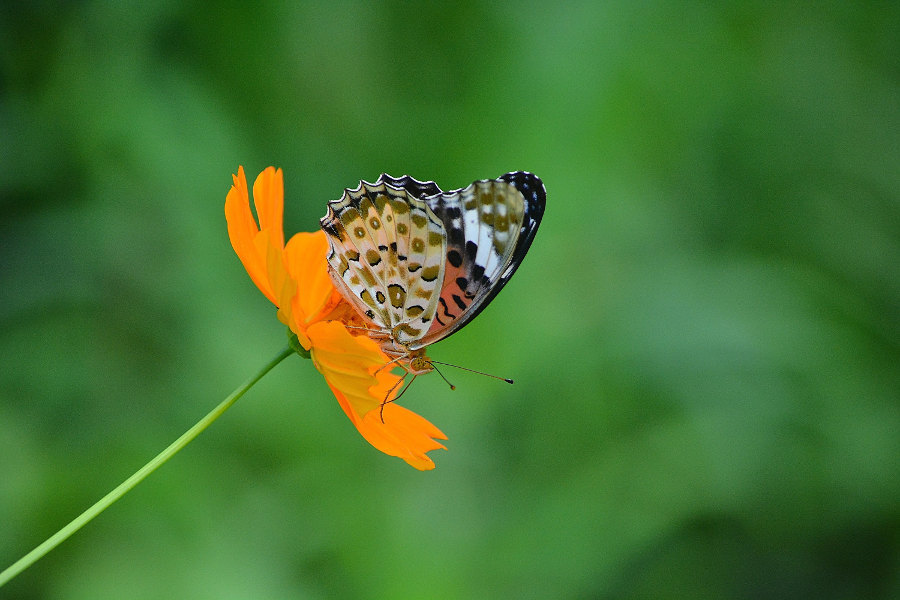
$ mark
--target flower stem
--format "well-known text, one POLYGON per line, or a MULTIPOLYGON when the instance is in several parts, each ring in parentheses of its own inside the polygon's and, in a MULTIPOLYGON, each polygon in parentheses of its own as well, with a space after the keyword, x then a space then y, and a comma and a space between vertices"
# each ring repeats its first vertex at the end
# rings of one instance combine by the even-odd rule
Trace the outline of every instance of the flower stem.
POLYGON ((282 360, 295 352, 289 347, 283 350, 257 373, 234 391, 216 407, 159 454, 118 486, 64 527, 9 567, 0 573, 0 588, 34 563, 97 516, 171 458, 194 439, 228 409, 247 391, 282 360))

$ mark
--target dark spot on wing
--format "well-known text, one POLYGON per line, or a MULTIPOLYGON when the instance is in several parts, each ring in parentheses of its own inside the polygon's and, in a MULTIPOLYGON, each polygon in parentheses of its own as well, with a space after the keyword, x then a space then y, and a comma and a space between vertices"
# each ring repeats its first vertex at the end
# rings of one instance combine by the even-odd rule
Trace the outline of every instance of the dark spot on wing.
MULTIPOLYGON (((443 309, 443 314, 448 320, 452 320, 456 318, 456 316, 450 313, 447 304, 443 297, 439 298, 439 303, 443 309)), ((436 312, 436 317, 441 325, 447 325, 440 318, 440 312, 436 312)))
POLYGON ((440 269, 439 266, 432 266, 423 270, 421 277, 422 280, 430 283, 431 282, 435 281, 440 273, 440 269))
POLYGON ((450 250, 447 254, 447 258, 451 265, 457 268, 461 266, 462 262, 462 257, 458 251, 454 250, 450 250))
POLYGON ((378 265, 381 261, 381 256, 377 252, 373 250, 369 250, 366 255, 366 259, 370 266, 374 266, 378 265))
POLYGON ((466 242, 465 250, 468 258, 470 262, 474 262, 476 257, 478 248, 477 244, 471 241, 466 242))

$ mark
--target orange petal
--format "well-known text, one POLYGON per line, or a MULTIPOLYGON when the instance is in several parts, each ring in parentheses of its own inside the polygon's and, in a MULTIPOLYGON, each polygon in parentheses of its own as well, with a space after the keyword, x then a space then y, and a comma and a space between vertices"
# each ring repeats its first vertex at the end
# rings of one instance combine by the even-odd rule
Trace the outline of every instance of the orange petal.
POLYGON ((330 386, 342 408, 361 434, 372 446, 386 454, 400 458, 418 470, 430 470, 435 468, 434 461, 425 454, 434 449, 447 449, 436 439, 446 440, 447 438, 442 432, 427 420, 415 413, 394 403, 386 404, 383 411, 384 423, 378 410, 372 410, 363 418, 353 411, 353 407, 337 389, 330 386))
POLYGON ((233 176, 234 183, 226 197, 225 212, 229 235, 233 248, 253 281, 264 295, 276 306, 280 306, 290 299, 292 291, 282 259, 283 239, 282 222, 283 192, 281 171, 270 167, 261 173, 254 185, 254 197, 262 228, 258 227, 250 210, 246 180, 243 168, 239 167, 237 176, 233 176))
POLYGON ((261 230, 270 230, 272 237, 272 243, 279 248, 284 248, 283 221, 283 171, 270 166, 260 173, 254 183, 253 190, 254 201, 261 230))
POLYGON ((382 369, 377 375, 373 373, 388 362, 388 358, 382 353, 375 342, 364 336, 353 337, 343 324, 337 321, 312 323, 307 332, 312 344, 312 358, 316 367, 331 385, 341 390, 347 399, 353 406, 356 413, 362 416, 381 405, 385 399, 389 390, 400 379, 390 372, 390 368, 382 369))
POLYGON ((342 299, 334 286, 328 273, 326 257, 328 250, 328 244, 324 231, 313 233, 298 233, 289 240, 284 250, 284 261, 289 278, 299 283, 291 304, 289 323, 294 333, 305 332, 309 325, 320 320, 334 309, 342 299))
POLYGON ((233 176, 233 184, 226 196, 225 213, 230 241, 236 253, 253 281, 264 295, 274 303, 275 299, 269 283, 265 262, 260 255, 255 244, 259 230, 250 210, 249 203, 249 196, 243 166, 238 168, 238 174, 233 176))
POLYGON ((422 417, 394 403, 384 405, 383 415, 386 422, 381 421, 381 407, 389 392, 392 398, 397 390, 390 391, 400 378, 383 368, 377 375, 372 373, 388 362, 388 358, 382 353, 375 342, 363 336, 353 337, 343 324, 335 321, 314 323, 307 331, 312 344, 311 354, 316 367, 323 375, 345 412, 366 440, 384 453, 401 458, 419 470, 434 468, 434 462, 425 455, 430 450, 445 447, 435 439, 446 439, 442 432, 422 417))

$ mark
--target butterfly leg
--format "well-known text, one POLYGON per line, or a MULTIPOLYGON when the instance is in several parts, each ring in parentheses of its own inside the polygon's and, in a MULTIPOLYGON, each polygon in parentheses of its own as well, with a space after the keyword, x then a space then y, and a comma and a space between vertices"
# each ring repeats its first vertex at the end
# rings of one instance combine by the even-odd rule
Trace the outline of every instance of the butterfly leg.
MULTIPOLYGON (((399 356, 386 363, 377 369, 373 374, 376 375, 385 368, 393 364, 399 363, 399 361, 406 357, 403 356, 399 356)), ((390 390, 393 391, 393 388, 390 390)))
POLYGON ((402 384, 406 377, 405 373, 393 387, 389 390, 380 406, 380 418, 382 423, 384 424, 384 409, 387 404, 392 403, 399 399, 409 388, 413 381, 416 379, 417 375, 413 375, 412 377, 403 389, 391 400, 390 396, 398 386, 402 384))

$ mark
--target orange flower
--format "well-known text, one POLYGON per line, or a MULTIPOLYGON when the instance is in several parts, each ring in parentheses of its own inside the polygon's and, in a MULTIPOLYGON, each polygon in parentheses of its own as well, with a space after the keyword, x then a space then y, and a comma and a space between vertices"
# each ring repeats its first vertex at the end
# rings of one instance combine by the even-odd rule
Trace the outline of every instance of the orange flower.
POLYGON ((324 232, 295 234, 285 246, 283 231, 283 173, 270 166, 257 177, 252 190, 259 224, 250 211, 248 190, 243 167, 239 168, 225 202, 225 213, 232 246, 255 284, 278 309, 277 317, 294 333, 333 392, 341 407, 366 440, 382 452, 400 458, 419 470, 434 469, 434 462, 426 455, 428 451, 444 447, 438 440, 448 439, 441 431, 422 417, 392 402, 381 407, 389 391, 393 389, 399 377, 382 368, 389 360, 374 341, 363 335, 353 336, 345 325, 357 318, 352 308, 335 289, 328 274, 326 258, 328 245, 324 232))

